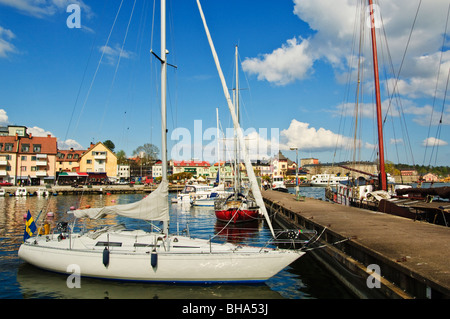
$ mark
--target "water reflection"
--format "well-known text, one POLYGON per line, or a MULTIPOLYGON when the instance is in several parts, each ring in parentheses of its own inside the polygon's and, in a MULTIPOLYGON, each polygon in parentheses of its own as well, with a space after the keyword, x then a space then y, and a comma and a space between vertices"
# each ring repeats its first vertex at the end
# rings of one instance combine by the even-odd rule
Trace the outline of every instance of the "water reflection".
MULTIPOLYGON (((23 240, 24 224, 24 215, 29 209, 35 220, 41 211, 40 221, 46 219, 47 212, 54 212, 54 223, 68 220, 68 216, 65 212, 73 208, 123 204, 136 201, 143 198, 144 194, 119 194, 115 195, 53 196, 48 198, 32 197, 26 198, 0 197, 0 279, 2 283, 0 290, 0 298, 164 298, 203 298, 208 299, 219 298, 260 299, 291 298, 317 298, 317 291, 324 290, 323 286, 312 292, 307 292, 314 283, 304 284, 302 272, 297 270, 298 265, 311 262, 304 257, 269 280, 264 285, 210 285, 206 286, 190 285, 177 285, 119 282, 85 278, 81 278, 81 288, 68 288, 66 284, 67 276, 44 271, 22 262, 17 255, 18 249, 23 240)), ((269 239, 270 233, 264 221, 260 220, 252 224, 230 225, 224 229, 224 224, 217 222, 212 208, 194 207, 187 205, 170 204, 171 222, 171 232, 188 232, 194 237, 207 239, 211 237, 215 240, 254 244, 269 239)), ((105 224, 125 223, 127 227, 150 230, 151 226, 147 222, 127 219, 122 217, 109 216, 101 221, 86 221, 86 228, 94 228, 105 224)), ((333 292, 328 281, 325 290, 333 292)), ((342 298, 339 291, 333 298, 342 298)), ((323 276, 323 272, 318 271, 315 276, 323 276)))
POLYGON ((258 285, 178 285, 124 282, 114 281, 108 281, 90 278, 81 278, 80 284, 80 288, 68 288, 66 281, 68 277, 64 275, 52 273, 38 269, 28 264, 21 264, 18 270, 17 277, 23 298, 38 298, 79 299, 104 299, 106 298, 117 299, 218 299, 222 298, 229 299, 277 299, 281 298, 280 294, 272 290, 266 284, 258 285))

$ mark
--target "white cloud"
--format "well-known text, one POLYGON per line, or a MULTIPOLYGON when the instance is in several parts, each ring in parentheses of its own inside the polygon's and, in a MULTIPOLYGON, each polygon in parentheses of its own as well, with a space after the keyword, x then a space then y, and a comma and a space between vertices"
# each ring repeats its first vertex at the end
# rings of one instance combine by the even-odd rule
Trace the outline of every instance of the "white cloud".
POLYGON ((15 47, 10 41, 15 38, 15 34, 10 30, 4 28, 0 26, 0 58, 4 58, 8 57, 8 54, 16 52, 16 48, 15 47))
POLYGON ((422 146, 429 146, 427 147, 434 146, 444 146, 448 145, 448 142, 445 141, 440 139, 437 139, 433 137, 429 137, 422 142, 422 146))
POLYGON ((81 144, 76 141, 72 139, 68 139, 64 141, 61 141, 59 138, 57 142, 58 146, 58 149, 63 150, 68 150, 72 148, 75 150, 83 150, 85 149, 81 144))
MULTIPOLYGON (((401 94, 412 98, 431 97, 435 96, 440 99, 444 97, 446 90, 448 72, 450 68, 450 50, 443 52, 436 52, 432 54, 423 55, 407 60, 403 68, 404 68, 405 72, 403 72, 404 78, 399 80, 396 85, 398 90, 401 94)), ((396 81, 392 78, 387 81, 390 88, 394 88, 396 81)))
MULTIPOLYGON (((355 46, 354 31, 359 29, 354 27, 359 23, 360 16, 359 12, 366 13, 366 5, 361 5, 353 0, 294 0, 293 13, 309 25, 309 27, 316 32, 306 40, 301 40, 301 35, 288 41, 272 52, 256 58, 247 58, 244 62, 244 70, 257 75, 259 80, 263 80, 280 85, 285 85, 294 81, 304 79, 306 75, 314 72, 314 62, 320 60, 328 62, 334 68, 337 79, 348 78, 344 75, 350 68, 353 72, 356 68, 350 65, 351 57, 355 46)), ((441 55, 442 37, 446 23, 448 4, 448 0, 422 1, 409 45, 398 86, 400 93, 413 98, 421 96, 434 96, 434 90, 436 81, 437 69, 441 55)), ((394 68, 398 72, 406 47, 413 22, 419 2, 407 0, 384 1, 380 7, 384 30, 378 29, 380 34, 386 33, 389 52, 394 68)), ((446 71, 441 74, 438 93, 441 97, 450 63, 450 50, 442 56, 441 68, 446 71)), ((366 54, 366 62, 363 68, 369 68, 372 60, 370 49, 366 54)), ((386 46, 385 40, 379 40, 378 45, 380 49, 386 46)), ((366 29, 366 37, 370 40, 370 35, 366 29)), ((366 46, 371 42, 367 41, 366 46)), ((385 67, 390 68, 389 64, 385 67)))
MULTIPOLYGON (((322 128, 317 129, 313 127, 310 127, 310 124, 297 121, 298 120, 293 119, 290 124, 289 128, 281 131, 280 135, 283 140, 280 143, 280 149, 288 150, 290 147, 295 146, 302 150, 326 151, 333 150, 337 147, 340 148, 344 148, 348 149, 353 147, 354 143, 353 139, 335 133, 330 130, 322 128)), ((360 145, 360 141, 357 141, 356 145, 360 145)))
POLYGON ((132 57, 133 53, 130 51, 122 50, 120 46, 117 43, 114 48, 106 45, 105 46, 101 46, 99 49, 100 52, 103 53, 106 58, 106 62, 109 64, 115 64, 118 58, 123 58, 128 59, 132 57))
POLYGON ((8 125, 9 123, 9 121, 7 113, 4 109, 0 109, 0 125, 8 125))
POLYGON ((257 58, 245 59, 242 64, 244 71, 248 72, 251 74, 257 74, 258 80, 266 80, 281 86, 299 79, 304 79, 310 72, 314 61, 311 55, 307 53, 309 44, 308 40, 302 39, 292 38, 280 48, 275 50, 270 54, 264 54, 257 58))
MULTIPOLYGON (((81 150, 85 149, 81 144, 76 141, 72 139, 68 139, 64 141, 60 140, 62 139, 57 138, 57 141, 58 149, 65 150, 71 149, 72 148, 76 150, 81 150)), ((55 137, 55 135, 51 132, 39 127, 35 126, 33 127, 28 127, 27 129, 27 133, 31 134, 30 133, 34 136, 41 137, 45 137, 49 135, 53 137, 55 137)))
POLYGON ((404 142, 402 138, 397 139, 391 138, 390 140, 390 144, 394 144, 392 145, 399 144, 403 144, 404 142))
POLYGON ((49 135, 54 136, 52 133, 41 128, 35 126, 33 127, 29 127, 27 128, 27 132, 32 134, 33 136, 44 137, 48 136, 49 135))
POLYGON ((43 18, 47 16, 51 16, 59 12, 66 12, 66 9, 69 4, 77 4, 80 6, 82 14, 83 14, 87 17, 92 17, 92 11, 90 7, 80 0, 0 0, 0 5, 8 6, 16 9, 23 13, 39 18, 43 18))

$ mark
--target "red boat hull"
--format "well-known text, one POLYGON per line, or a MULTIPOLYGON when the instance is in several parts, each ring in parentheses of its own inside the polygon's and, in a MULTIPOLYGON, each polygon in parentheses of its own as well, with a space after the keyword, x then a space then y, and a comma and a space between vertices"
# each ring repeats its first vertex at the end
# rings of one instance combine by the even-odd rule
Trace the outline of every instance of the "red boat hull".
POLYGON ((217 210, 215 211, 216 217, 219 221, 226 222, 238 223, 254 221, 258 219, 259 217, 259 210, 257 209, 246 210, 246 209, 242 210, 232 209, 229 209, 225 210, 217 210))

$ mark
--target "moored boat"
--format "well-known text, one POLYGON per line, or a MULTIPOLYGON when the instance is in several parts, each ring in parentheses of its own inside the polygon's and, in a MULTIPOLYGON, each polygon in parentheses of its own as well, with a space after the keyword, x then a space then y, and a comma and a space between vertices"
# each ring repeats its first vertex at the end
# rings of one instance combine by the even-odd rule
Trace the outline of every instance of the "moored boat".
MULTIPOLYGON (((161 54, 158 58, 162 65, 161 80, 161 98, 162 180, 157 189, 143 199, 134 203, 75 210, 70 212, 77 220, 86 218, 98 219, 108 215, 116 215, 139 220, 162 222, 163 226, 159 229, 155 224, 150 232, 139 229, 125 229, 120 224, 89 231, 75 231, 75 224, 60 223, 49 235, 33 235, 37 228, 30 214, 28 214, 24 242, 20 247, 18 253, 21 259, 37 267, 60 273, 73 274, 75 270, 78 275, 106 279, 152 282, 209 283, 223 282, 227 283, 244 282, 249 283, 262 282, 273 276, 305 253, 298 249, 287 250, 274 247, 245 246, 231 243, 218 243, 211 240, 193 238, 169 233, 170 218, 168 200, 166 105, 166 84, 167 52, 165 44, 166 1, 161 0, 161 54)), ((265 217, 273 237, 276 238, 265 207, 261 207, 262 195, 257 193, 256 200, 265 217)), ((256 179, 244 147, 243 150, 247 168, 252 170, 248 173, 252 181, 256 179)), ((207 30, 199 1, 196 2, 207 30)), ((259 191, 257 183, 251 185, 254 192, 259 191)))

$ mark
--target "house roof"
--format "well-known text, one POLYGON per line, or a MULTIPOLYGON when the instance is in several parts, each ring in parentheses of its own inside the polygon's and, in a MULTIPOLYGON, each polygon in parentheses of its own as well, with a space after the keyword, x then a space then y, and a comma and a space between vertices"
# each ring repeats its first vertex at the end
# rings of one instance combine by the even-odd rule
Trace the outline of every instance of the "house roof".
POLYGON ((209 162, 205 161, 174 161, 173 163, 174 167, 209 167, 211 166, 209 162))
POLYGON ((16 153, 18 144, 15 136, 0 136, 0 143, 3 143, 3 145, 0 151, 4 153, 16 153), (5 144, 13 144, 13 149, 10 151, 5 151, 5 144))
POLYGON ((43 137, 33 136, 30 133, 29 137, 7 136, 0 136, 0 143, 4 144, 9 143, 13 144, 13 149, 10 151, 4 151, 4 145, 1 151, 9 153, 30 154, 42 154, 57 155, 57 138, 49 135, 47 137, 43 137), (30 147, 28 152, 22 152, 22 146, 27 143, 30 147), (38 152, 35 151, 33 146, 40 145, 40 151, 38 152))
POLYGON ((281 152, 280 150, 278 154, 278 158, 281 162, 281 160, 287 160, 287 159, 281 152))
POLYGON ((71 149, 69 150, 58 150, 58 161, 69 161, 80 160, 82 155, 87 151, 85 150, 77 150, 71 149), (68 158, 69 153, 70 154, 72 154, 72 158, 68 158), (78 156, 78 158, 74 158, 75 156, 76 153, 78 156))

